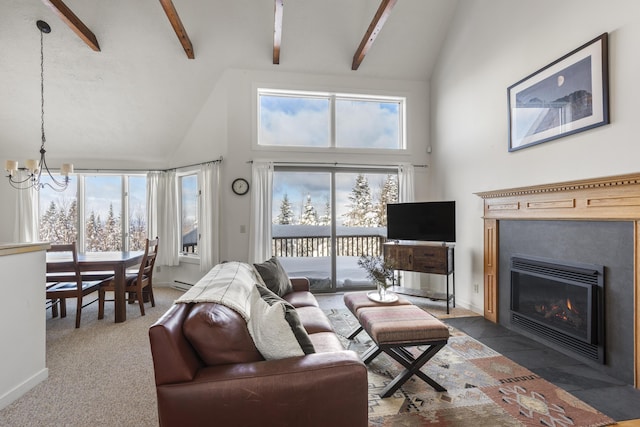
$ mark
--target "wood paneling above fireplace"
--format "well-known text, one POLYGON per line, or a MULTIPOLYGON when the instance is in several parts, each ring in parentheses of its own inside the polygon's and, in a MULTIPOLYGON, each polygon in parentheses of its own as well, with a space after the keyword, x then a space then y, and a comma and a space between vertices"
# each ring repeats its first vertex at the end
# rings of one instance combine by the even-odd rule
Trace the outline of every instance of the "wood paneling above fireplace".
POLYGON ((634 350, 634 375, 636 388, 640 388, 640 314, 640 297, 639 293, 640 273, 640 173, 633 174, 515 188, 476 193, 484 202, 484 289, 485 301, 484 312, 485 318, 494 322, 498 322, 498 294, 499 226, 500 220, 516 219, 521 220, 626 220, 634 222, 634 350))

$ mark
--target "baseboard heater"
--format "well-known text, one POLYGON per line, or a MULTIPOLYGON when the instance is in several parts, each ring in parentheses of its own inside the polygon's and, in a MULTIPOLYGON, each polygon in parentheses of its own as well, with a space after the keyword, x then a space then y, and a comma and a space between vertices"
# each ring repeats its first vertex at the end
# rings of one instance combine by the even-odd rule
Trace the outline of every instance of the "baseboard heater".
POLYGON ((171 285, 171 289, 172 288, 183 291, 188 291, 193 285, 193 284, 177 280, 174 280, 173 284, 171 285))

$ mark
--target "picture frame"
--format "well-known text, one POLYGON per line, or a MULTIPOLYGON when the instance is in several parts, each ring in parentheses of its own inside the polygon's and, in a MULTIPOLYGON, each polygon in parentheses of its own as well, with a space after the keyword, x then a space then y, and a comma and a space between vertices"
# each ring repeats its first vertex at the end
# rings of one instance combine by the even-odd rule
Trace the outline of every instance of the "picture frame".
POLYGON ((608 52, 608 33, 604 33, 541 69, 508 87, 508 113, 509 143, 508 148, 510 152, 518 150, 604 125, 609 123, 608 52))

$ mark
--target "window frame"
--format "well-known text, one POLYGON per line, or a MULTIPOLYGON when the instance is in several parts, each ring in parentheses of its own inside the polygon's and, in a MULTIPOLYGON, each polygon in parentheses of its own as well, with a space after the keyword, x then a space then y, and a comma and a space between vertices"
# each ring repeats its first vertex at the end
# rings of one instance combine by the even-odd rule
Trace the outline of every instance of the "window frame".
MULTIPOLYGON (((178 196, 179 206, 178 210, 179 214, 179 230, 182 230, 182 197, 183 193, 182 178, 189 176, 195 176, 196 180, 196 187, 197 199, 195 212, 196 216, 196 224, 199 219, 201 196, 200 175, 197 170, 191 170, 179 172, 175 175, 178 181, 178 196)), ((199 253, 187 253, 183 252, 182 237, 182 232, 180 232, 180 244, 178 250, 179 261, 182 262, 192 263, 196 264, 200 262, 200 257, 199 253)), ((199 247, 200 237, 199 233, 197 238, 199 247)))
MULTIPOLYGON (((116 172, 102 173, 91 173, 87 172, 74 174, 76 178, 76 192, 77 214, 76 222, 77 234, 77 242, 79 250, 85 252, 86 236, 86 185, 85 181, 86 177, 103 176, 116 176, 120 178, 121 192, 121 202, 120 217, 121 227, 120 231, 123 251, 130 251, 129 232, 129 218, 128 214, 129 204, 129 177, 146 177, 146 173, 120 173, 116 172)), ((40 227, 42 216, 41 209, 38 209, 38 227, 40 227)), ((149 215, 147 211, 145 220, 148 234, 149 219, 149 215)), ((38 204, 41 204, 40 193, 38 191, 38 204)))
POLYGON ((356 153, 405 154, 409 152, 406 127, 407 115, 407 97, 377 94, 370 94, 342 92, 335 92, 300 90, 281 89, 256 86, 254 90, 254 117, 253 124, 254 134, 252 146, 254 150, 315 152, 356 153), (323 98, 329 100, 329 146, 325 147, 298 145, 268 145, 260 143, 261 125, 261 95, 314 99, 323 98), (398 148, 350 147, 343 147, 337 146, 336 131, 336 100, 346 100, 370 102, 377 101, 387 103, 398 102, 398 148))

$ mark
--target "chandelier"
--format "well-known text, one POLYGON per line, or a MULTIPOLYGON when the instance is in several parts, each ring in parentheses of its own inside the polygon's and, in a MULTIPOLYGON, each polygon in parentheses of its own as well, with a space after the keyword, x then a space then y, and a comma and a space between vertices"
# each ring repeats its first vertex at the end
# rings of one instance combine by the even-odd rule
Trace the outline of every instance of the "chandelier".
POLYGON ((8 173, 9 182, 15 189, 27 189, 32 188, 39 190, 46 185, 57 191, 64 191, 67 187, 69 183, 69 174, 73 173, 73 165, 65 163, 60 167, 60 174, 65 178, 61 179, 55 179, 47 165, 45 157, 46 152, 44 147, 46 142, 44 126, 44 66, 43 43, 43 34, 52 32, 50 26, 44 21, 38 20, 36 24, 40 32, 40 58, 41 62, 40 73, 41 105, 41 137, 40 160, 29 159, 25 161, 25 167, 20 168, 17 161, 9 160, 5 161, 5 169, 8 173), (26 176, 23 174, 18 174, 18 170, 27 172, 26 176), (43 170, 46 173, 43 178, 43 170), (47 182, 43 181, 44 178, 47 182))

